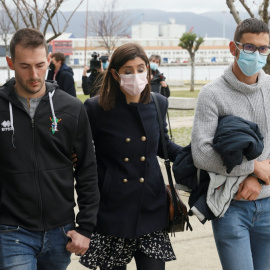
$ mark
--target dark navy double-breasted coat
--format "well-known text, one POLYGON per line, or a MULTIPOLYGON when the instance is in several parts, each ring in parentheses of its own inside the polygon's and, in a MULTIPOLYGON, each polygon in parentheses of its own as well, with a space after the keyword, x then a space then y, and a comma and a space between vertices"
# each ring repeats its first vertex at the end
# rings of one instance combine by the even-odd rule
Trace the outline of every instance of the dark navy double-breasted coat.
MULTIPOLYGON (((157 156, 163 157, 163 152, 160 138, 159 125, 155 105, 153 99, 149 104, 137 103, 126 104, 125 95, 119 91, 115 108, 109 111, 104 111, 98 104, 98 96, 85 101, 85 106, 91 125, 95 147, 98 169, 98 175, 101 198, 96 231, 103 234, 127 238, 135 238, 142 235, 160 230, 167 227, 167 200, 163 177, 158 163, 157 156)), ((177 154, 182 148, 170 141, 167 134, 166 113, 168 105, 168 99, 156 93, 159 102, 164 123, 164 128, 170 161, 174 161, 177 154)))

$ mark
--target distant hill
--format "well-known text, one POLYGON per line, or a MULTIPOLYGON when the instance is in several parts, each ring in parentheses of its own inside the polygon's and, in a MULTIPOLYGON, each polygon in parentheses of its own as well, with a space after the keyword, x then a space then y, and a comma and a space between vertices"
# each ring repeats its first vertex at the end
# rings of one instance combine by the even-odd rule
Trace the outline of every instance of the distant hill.
MULTIPOLYGON (((225 24, 225 37, 231 39, 233 38, 234 31, 236 26, 236 23, 231 15, 227 10, 225 14, 221 12, 210 12, 198 14, 189 12, 167 12, 159 10, 149 10, 137 9, 135 10, 118 11, 118 13, 132 19, 133 24, 138 24, 142 22, 167 22, 168 24, 170 18, 174 18, 177 24, 185 24, 188 32, 193 26, 193 32, 203 37, 223 37, 223 28, 225 24)), ((73 16, 66 31, 74 34, 78 38, 83 38, 85 35, 85 18, 86 12, 78 11, 73 16)), ((89 10, 88 17, 93 16, 94 12, 89 10)), ((67 16, 71 12, 63 12, 67 16)))

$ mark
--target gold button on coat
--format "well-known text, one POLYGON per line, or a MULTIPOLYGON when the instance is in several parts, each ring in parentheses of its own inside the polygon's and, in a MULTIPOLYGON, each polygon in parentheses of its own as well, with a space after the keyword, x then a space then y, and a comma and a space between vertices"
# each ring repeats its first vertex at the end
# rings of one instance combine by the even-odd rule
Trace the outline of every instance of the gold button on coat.
POLYGON ((127 183, 128 181, 128 179, 123 179, 123 183, 127 183))
POLYGON ((146 137, 144 136, 142 136, 141 139, 142 141, 146 141, 146 137))
POLYGON ((124 141, 129 142, 132 140, 130 138, 125 138, 127 139, 124 141))
POLYGON ((145 182, 144 181, 144 178, 140 178, 139 181, 141 183, 145 182))
POLYGON ((124 158, 125 163, 126 162, 129 162, 129 158, 124 158))
POLYGON ((139 159, 142 161, 145 161, 146 158, 143 156, 139 159))

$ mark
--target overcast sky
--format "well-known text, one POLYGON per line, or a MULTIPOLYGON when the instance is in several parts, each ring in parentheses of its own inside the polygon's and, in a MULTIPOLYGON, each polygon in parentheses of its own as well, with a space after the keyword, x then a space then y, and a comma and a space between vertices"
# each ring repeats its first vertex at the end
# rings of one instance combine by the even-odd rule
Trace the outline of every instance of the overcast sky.
MULTIPOLYGON (((127 9, 158 9, 166 11, 175 11, 180 12, 187 11, 197 13, 201 13, 209 11, 228 11, 228 8, 226 4, 226 0, 118 0, 118 6, 120 10, 127 9)), ((88 0, 88 10, 99 10, 102 4, 103 0, 88 0)), ((71 11, 74 6, 75 2, 79 2, 79 0, 67 0, 65 4, 64 3, 62 7, 62 11, 71 11)), ((86 4, 87 0, 84 0, 84 2, 78 10, 86 10, 86 4)), ((238 0, 236 2, 236 6, 241 6, 241 4, 237 4, 238 0)))

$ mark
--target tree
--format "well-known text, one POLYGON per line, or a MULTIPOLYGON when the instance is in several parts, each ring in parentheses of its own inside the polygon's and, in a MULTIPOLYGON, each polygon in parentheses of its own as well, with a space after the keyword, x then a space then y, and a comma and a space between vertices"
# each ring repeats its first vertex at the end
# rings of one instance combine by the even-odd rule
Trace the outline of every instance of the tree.
MULTIPOLYGON (((45 36, 49 28, 51 28, 53 32, 52 36, 48 38, 47 42, 51 41, 62 34, 66 29, 71 18, 75 12, 84 0, 80 0, 74 7, 74 10, 67 19, 60 10, 61 5, 66 1, 64 0, 45 0, 41 1, 37 0, 0 0, 0 7, 5 11, 15 30, 16 31, 24 27, 30 28, 35 28, 41 31, 43 34, 45 36), (64 26, 60 26, 60 18, 65 20, 64 26), (16 10, 16 14, 12 14, 14 10, 16 10), (11 7, 10 2, 13 2, 11 7)), ((76 1, 72 1, 73 4, 76 1)))
POLYGON ((193 92, 194 90, 194 73, 195 59, 195 55, 200 46, 203 42, 204 40, 203 38, 198 36, 194 33, 190 32, 185 32, 180 39, 180 43, 177 45, 188 51, 190 56, 191 62, 191 74, 190 91, 193 92))
POLYGON ((268 25, 270 17, 269 18, 268 12, 269 4, 269 0, 265 0, 261 1, 257 0, 257 4, 256 1, 252 0, 253 1, 239 0, 240 1, 232 0, 226 0, 226 3, 231 13, 237 24, 238 24, 242 21, 236 7, 235 2, 240 2, 240 3, 244 9, 249 15, 252 18, 259 16, 261 20, 262 20, 268 25))
MULTIPOLYGON (((257 4, 255 0, 250 1, 242 0, 237 1, 235 0, 226 0, 226 3, 233 17, 237 24, 239 24, 242 20, 240 16, 239 12, 236 7, 235 2, 240 2, 241 5, 251 18, 253 18, 258 17, 268 25, 269 25, 269 21, 270 17, 268 13, 269 4, 270 0, 263 0, 261 1, 257 0, 257 4)), ((270 74, 270 56, 268 56, 267 61, 267 63, 264 69, 266 73, 270 74)))
POLYGON ((117 45, 120 38, 128 35, 128 30, 131 26, 131 19, 128 19, 128 15, 116 10, 117 8, 117 0, 105 0, 101 9, 101 12, 96 12, 92 15, 88 24, 92 34, 101 38, 100 46, 105 46, 109 56, 117 45))
MULTIPOLYGON (((14 31, 13 27, 12 26, 11 20, 7 17, 6 13, 2 10, 0 12, 0 37, 1 39, 4 43, 6 55, 10 54, 9 53, 9 50, 10 34, 12 30, 14 31)), ((7 75, 7 80, 11 79, 10 78, 10 70, 11 69, 7 68, 8 76, 7 75)))

